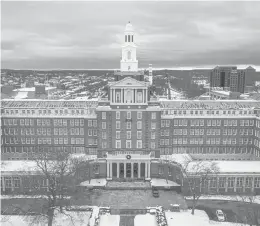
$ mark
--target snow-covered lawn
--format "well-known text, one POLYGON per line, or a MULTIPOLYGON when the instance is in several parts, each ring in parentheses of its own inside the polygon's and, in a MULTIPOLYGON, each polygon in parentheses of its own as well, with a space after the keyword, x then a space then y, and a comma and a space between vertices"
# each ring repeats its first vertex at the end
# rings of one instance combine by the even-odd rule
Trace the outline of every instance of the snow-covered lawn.
POLYGON ((151 226, 157 226, 156 218, 155 215, 147 214, 145 215, 136 215, 134 219, 134 226, 146 226, 144 225, 151 226))
POLYGON ((163 179, 153 178, 152 180, 151 178, 150 184, 151 182, 151 186, 179 186, 178 184, 172 181, 168 180, 168 184, 166 180, 167 179, 163 179))
POLYGON ((106 179, 103 178, 99 179, 91 179, 89 184, 89 180, 87 181, 82 182, 81 181, 80 186, 84 186, 88 187, 89 186, 102 187, 106 186, 107 182, 106 179))
MULTIPOLYGON (((204 195, 206 196, 201 196, 200 199, 204 199, 217 200, 226 200, 239 201, 250 202, 256 203, 260 204, 260 196, 254 196, 252 200, 253 201, 250 201, 250 198, 252 197, 248 196, 249 197, 245 196, 241 197, 242 196, 233 196, 217 195, 210 195, 208 196, 204 195)), ((187 199, 193 199, 193 197, 189 196, 184 197, 187 199)))
POLYGON ((99 226, 119 226, 120 218, 120 216, 118 215, 113 215, 107 214, 105 215, 101 215, 100 220, 99 226))
MULTIPOLYGON (((53 221, 53 226, 69 226, 73 225, 78 226, 83 226, 88 225, 89 220, 91 213, 92 212, 78 211, 80 212, 69 211, 65 211, 64 214, 60 213, 58 213, 55 217, 53 221)), ((1 215, 1 226, 27 226, 31 225, 38 226, 46 226, 47 224, 47 220, 46 218, 42 218, 39 223, 37 222, 35 217, 29 216, 6 215, 5 215, 1 215)))
MULTIPOLYGON (((45 198, 49 198, 45 195, 0 195, 0 199, 14 199, 25 198, 29 198, 27 199, 32 198, 40 198, 38 199, 45 198)), ((68 196, 64 196, 64 199, 69 199, 72 197, 68 196)))
POLYGON ((193 215, 191 214, 191 210, 187 210, 189 211, 179 212, 165 212, 166 217, 168 224, 168 226, 211 226, 215 225, 220 226, 234 226, 238 225, 241 226, 246 224, 240 224, 228 222, 223 222, 211 221, 205 211, 199 210, 195 210, 195 214, 193 215))

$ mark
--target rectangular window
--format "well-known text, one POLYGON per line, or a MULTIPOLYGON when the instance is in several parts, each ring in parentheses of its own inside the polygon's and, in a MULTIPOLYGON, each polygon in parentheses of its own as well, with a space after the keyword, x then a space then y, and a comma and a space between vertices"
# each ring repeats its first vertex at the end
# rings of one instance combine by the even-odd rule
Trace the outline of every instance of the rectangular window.
POLYGON ((142 139, 142 131, 137 131, 137 139, 142 139))
POLYGON ((97 120, 93 120, 93 127, 97 127, 97 120))
POLYGON ((126 140, 126 148, 131 148, 131 140, 126 140))
MULTIPOLYGON (((20 125, 24 126, 24 119, 20 119, 20 125)), ((38 120, 37 119, 37 121, 38 121, 38 120)))
POLYGON ((131 139, 131 131, 127 131, 127 139, 131 139))
POLYGON ((106 139, 107 138, 106 134, 107 136, 106 132, 102 132, 102 139, 106 139))
POLYGON ((131 119, 131 112, 127 112, 127 119, 131 119))
POLYGON ((142 121, 137 121, 137 129, 142 129, 142 121))
POLYGON ((105 120, 106 118, 106 112, 102 112, 102 119, 105 120))
POLYGON ((120 121, 116 121, 116 129, 120 129, 120 121))
POLYGON ((150 118, 155 119, 156 119, 156 113, 154 113, 156 112, 152 113, 152 117, 150 118))
POLYGON ((121 148, 121 140, 116 140, 116 148, 121 148))
POLYGON ((137 119, 142 119, 142 112, 137 112, 137 119))
POLYGON ((140 148, 142 148, 142 140, 137 140, 137 146, 138 150, 140 148))
POLYGON ((155 142, 151 142, 151 149, 155 149, 155 142))
POLYGON ((102 122, 102 129, 106 129, 106 122, 102 122))
POLYGON ((92 136, 92 130, 90 128, 88 131, 88 136, 92 136))
POLYGON ((166 127, 169 127, 170 125, 170 120, 166 120, 166 127))
POLYGON ((92 127, 92 120, 88 120, 88 127, 92 127))
POLYGON ((155 132, 151 132, 151 139, 155 139, 155 132))
POLYGON ((116 131, 116 139, 120 139, 120 131, 116 131))
POLYGON ((131 129, 131 122, 127 122, 127 129, 131 129))
POLYGON ((151 129, 156 129, 156 124, 157 123, 153 122, 151 124, 151 129))
POLYGON ((117 111, 116 114, 116 119, 120 119, 120 111, 117 111))

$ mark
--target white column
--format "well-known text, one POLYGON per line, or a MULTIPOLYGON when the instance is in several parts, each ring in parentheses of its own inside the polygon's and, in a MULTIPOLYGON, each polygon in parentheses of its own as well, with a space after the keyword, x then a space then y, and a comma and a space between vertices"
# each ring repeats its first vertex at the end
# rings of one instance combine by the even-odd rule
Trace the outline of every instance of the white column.
POLYGON ((245 192, 246 182, 246 177, 243 177, 243 192, 245 192))
POLYGON ((132 96, 132 103, 134 103, 134 89, 131 90, 132 96))
POLYGON ((121 95, 121 100, 120 100, 122 104, 123 102, 123 89, 121 87, 121 93, 120 91, 121 95))
POLYGON ((109 162, 107 160, 107 178, 109 178, 109 162))
POLYGON ((150 162, 151 161, 147 162, 148 168, 148 170, 147 175, 149 179, 150 177, 150 162))
POLYGON ((252 185, 251 192, 254 192, 254 177, 252 177, 252 185))
POLYGON ((142 89, 142 103, 144 103, 144 89, 142 89))
POLYGON ((11 190, 14 191, 14 186, 13 177, 11 177, 11 190))
POLYGON ((119 178, 119 166, 120 166, 118 161, 117 164, 117 178, 119 178))
POLYGON ((115 100, 115 89, 113 89, 113 103, 117 102, 115 100))
POLYGON ((110 164, 110 178, 114 177, 113 176, 112 171, 112 161, 110 164))
POLYGON ((112 102, 112 89, 110 87, 110 102, 112 102))
POLYGON ((126 162, 124 162, 124 178, 126 178, 126 162))
POLYGON ((146 103, 148 103, 148 89, 146 87, 146 103))
POLYGON ((133 172, 134 168, 133 166, 133 162, 131 162, 131 178, 134 178, 133 172))
POLYGON ((2 177, 2 182, 3 190, 5 193, 5 179, 6 178, 2 177))
POLYGON ((141 164, 142 163, 138 162, 138 178, 142 177, 141 176, 141 164))
POLYGON ((145 180, 147 177, 147 162, 145 162, 145 180))
POLYGON ((236 192, 237 179, 237 177, 235 177, 234 186, 234 192, 236 192))
POLYGON ((219 177, 217 177, 217 186, 216 184, 217 188, 217 193, 219 193, 219 177))
POLYGON ((225 190, 226 193, 228 189, 228 177, 226 177, 225 190))

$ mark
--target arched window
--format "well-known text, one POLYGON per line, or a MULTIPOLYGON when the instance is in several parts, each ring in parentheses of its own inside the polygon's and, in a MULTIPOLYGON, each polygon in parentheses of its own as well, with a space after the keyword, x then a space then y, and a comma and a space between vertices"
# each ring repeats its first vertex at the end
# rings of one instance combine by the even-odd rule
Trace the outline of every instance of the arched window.
POLYGON ((127 35, 125 35, 125 42, 127 42, 127 35))
POLYGON ((127 56, 128 60, 132 59, 131 58, 131 51, 128 51, 127 56))
POLYGON ((130 35, 128 35, 128 42, 130 42, 130 35))

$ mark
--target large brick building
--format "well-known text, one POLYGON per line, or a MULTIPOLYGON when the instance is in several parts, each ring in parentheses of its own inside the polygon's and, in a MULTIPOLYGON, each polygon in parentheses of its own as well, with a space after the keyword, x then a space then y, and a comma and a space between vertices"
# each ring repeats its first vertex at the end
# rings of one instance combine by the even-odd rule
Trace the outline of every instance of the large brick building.
MULTIPOLYGON (((1 154, 2 160, 6 161, 6 168, 2 169, 1 186, 3 191, 13 191, 21 189, 24 178, 11 166, 20 165, 22 161, 30 164, 35 151, 48 152, 66 152, 84 154, 93 157, 88 160, 89 166, 82 174, 82 180, 89 178, 105 178, 109 180, 134 179, 167 178, 183 186, 183 177, 180 165, 177 160, 168 161, 175 155, 186 154, 195 160, 220 160, 228 164, 228 160, 235 162, 239 161, 243 164, 249 161, 259 162, 260 156, 260 102, 249 100, 232 101, 228 100, 161 100, 152 94, 149 82, 144 81, 144 73, 138 70, 138 62, 136 58, 136 48, 132 26, 129 22, 126 27, 125 36, 125 42, 122 49, 121 71, 115 73, 115 81, 108 84, 109 88, 107 96, 101 98, 97 101, 51 100, 3 100, 1 107, 1 133, 1 154)), ((251 184, 256 190, 260 190, 260 170, 253 173, 251 169, 244 173, 242 179, 250 178, 251 184)), ((235 168, 232 173, 223 171, 224 178, 241 178, 235 168)), ((233 181, 233 191, 236 192, 237 179, 233 181)))

